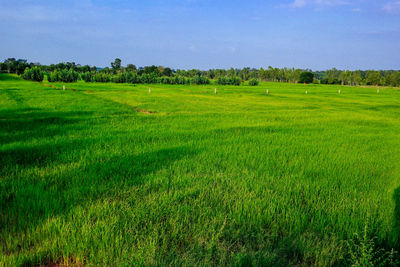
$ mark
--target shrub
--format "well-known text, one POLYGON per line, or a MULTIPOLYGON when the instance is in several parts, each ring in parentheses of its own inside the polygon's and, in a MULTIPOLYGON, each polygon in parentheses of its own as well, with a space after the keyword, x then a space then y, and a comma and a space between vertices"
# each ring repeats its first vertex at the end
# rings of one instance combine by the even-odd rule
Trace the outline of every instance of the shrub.
POLYGON ((234 77, 232 78, 231 79, 232 82, 230 83, 233 85, 239 86, 241 83, 241 79, 238 77, 234 77))
POLYGON ((32 68, 26 68, 24 72, 21 76, 22 78, 26 80, 30 80, 35 81, 42 82, 44 78, 44 74, 42 70, 38 67, 36 66, 32 68))
POLYGON ((158 80, 159 83, 166 84, 174 84, 175 82, 173 78, 168 77, 164 76, 165 77, 160 77, 158 80))
POLYGON ((26 68, 24 72, 21 76, 23 79, 28 80, 33 80, 31 79, 32 75, 32 72, 30 68, 26 68))
POLYGON ((190 83, 198 85, 205 84, 210 84, 210 80, 208 78, 201 76, 197 76, 193 77, 190 81, 190 83))
POLYGON ((56 70, 50 73, 48 73, 47 77, 49 82, 55 82, 60 80, 59 76, 60 76, 59 72, 60 71, 56 70))
POLYGON ((260 82, 256 79, 253 79, 249 80, 249 85, 252 86, 257 86, 259 83, 260 82))
POLYGON ((111 81, 115 83, 126 83, 127 81, 127 79, 125 78, 127 78, 125 73, 120 73, 118 74, 117 74, 111 77, 111 81))
POLYGON ((143 83, 157 83, 158 77, 155 73, 151 73, 147 74, 146 73, 140 76, 140 82, 143 83))
POLYGON ((66 76, 65 74, 63 82, 76 82, 79 78, 79 73, 75 71, 72 69, 68 70, 70 71, 66 71, 66 76))
POLYGON ((236 86, 240 85, 241 81, 242 80, 238 77, 219 77, 217 80, 217 84, 224 85, 238 85, 236 86))
POLYGON ((398 255, 398 252, 393 249, 388 251, 383 248, 379 249, 376 244, 376 237, 371 237, 369 231, 369 220, 368 216, 364 228, 364 230, 361 235, 355 234, 355 237, 347 242, 348 250, 350 258, 349 266, 399 266, 400 263, 398 255))
POLYGON ((92 82, 94 79, 94 74, 91 72, 84 72, 86 73, 82 73, 81 76, 82 80, 84 80, 86 82, 92 82))
POLYGON ((321 79, 320 83, 323 84, 341 84, 341 82, 337 79, 330 79, 325 78, 321 79))
POLYGON ((133 84, 135 83, 139 83, 140 80, 137 74, 132 72, 127 72, 126 75, 126 82, 129 83, 133 84))
POLYGON ((311 72, 303 72, 300 74, 299 81, 297 82, 302 83, 311 83, 313 82, 314 74, 311 72))
POLYGON ((48 81, 51 82, 62 82, 66 83, 75 82, 79 79, 79 73, 75 71, 72 69, 68 70, 65 69, 61 70, 56 70, 49 74, 48 77, 48 81))
POLYGON ((97 82, 104 82, 102 83, 110 82, 111 80, 111 76, 109 74, 105 73, 96 73, 94 76, 94 81, 97 82))
POLYGON ((182 84, 182 85, 186 84, 190 84, 190 79, 188 79, 182 76, 177 77, 175 78, 178 79, 177 84, 182 84))

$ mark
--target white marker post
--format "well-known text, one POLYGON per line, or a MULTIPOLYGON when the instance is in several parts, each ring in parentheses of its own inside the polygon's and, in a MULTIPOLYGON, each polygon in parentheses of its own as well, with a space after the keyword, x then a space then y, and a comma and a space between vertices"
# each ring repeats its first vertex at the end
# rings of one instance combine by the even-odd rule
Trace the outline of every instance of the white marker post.
POLYGON ((151 89, 149 88, 148 92, 151 93, 151 89))
POLYGON ((217 89, 215 87, 214 93, 217 94, 217 89))
POLYGON ((305 94, 308 94, 308 90, 307 91, 306 89, 305 94))
POLYGON ((63 85, 63 89, 65 92, 66 87, 65 89, 65 85, 63 85))
POLYGON ((341 94, 341 90, 339 88, 338 93, 339 94, 341 94))
POLYGON ((377 92, 378 94, 380 91, 378 87, 377 92))
POLYGON ((269 90, 267 88, 266 90, 266 94, 269 94, 269 90))

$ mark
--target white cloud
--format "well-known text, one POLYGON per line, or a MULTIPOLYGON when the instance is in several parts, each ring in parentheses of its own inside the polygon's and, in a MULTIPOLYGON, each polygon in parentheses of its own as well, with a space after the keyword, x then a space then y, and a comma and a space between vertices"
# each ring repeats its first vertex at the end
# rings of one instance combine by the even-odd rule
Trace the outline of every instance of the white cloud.
POLYGON ((319 8, 330 6, 337 6, 344 5, 348 5, 351 3, 350 2, 343 0, 294 0, 293 2, 287 5, 283 5, 280 7, 293 8, 302 8, 306 6, 315 6, 319 8))
POLYGON ((291 5, 290 3, 290 7, 295 8, 299 8, 304 7, 307 3, 307 1, 305 0, 295 0, 291 5))
POLYGON ((36 6, 30 5, 32 6, 25 6, 14 8, 14 9, 6 7, 0 10, 0 16, 3 20, 22 21, 27 22, 25 21, 34 22, 52 22, 60 20, 64 16, 57 13, 53 10, 49 10, 48 8, 40 6, 36 6))
POLYGON ((315 2, 317 5, 326 6, 333 6, 344 5, 348 5, 351 4, 347 1, 341 0, 315 0, 315 2))
POLYGON ((396 1, 394 2, 390 2, 386 4, 383 6, 383 10, 388 13, 395 14, 396 14, 400 13, 400 1, 396 1))

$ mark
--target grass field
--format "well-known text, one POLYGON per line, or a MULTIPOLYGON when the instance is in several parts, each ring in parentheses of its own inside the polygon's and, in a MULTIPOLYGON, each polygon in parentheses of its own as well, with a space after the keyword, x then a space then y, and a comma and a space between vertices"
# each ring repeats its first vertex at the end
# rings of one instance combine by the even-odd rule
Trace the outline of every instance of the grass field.
POLYGON ((15 76, 1 74, 0 82, 0 264, 10 266, 58 263, 93 266, 154 265, 259 265, 284 266, 296 265, 343 266, 372 255, 370 262, 377 259, 379 253, 366 255, 363 245, 373 242, 376 249, 400 251, 400 90, 370 88, 274 83, 262 83, 258 86, 200 86, 104 84, 80 82, 66 85, 67 91, 59 90, 63 84, 34 83, 20 80, 15 76))

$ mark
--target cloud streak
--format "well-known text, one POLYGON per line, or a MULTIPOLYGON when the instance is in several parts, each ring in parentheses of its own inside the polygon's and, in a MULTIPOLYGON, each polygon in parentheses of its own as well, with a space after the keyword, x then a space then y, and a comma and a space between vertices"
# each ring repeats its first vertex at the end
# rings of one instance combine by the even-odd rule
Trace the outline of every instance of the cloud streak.
POLYGON ((392 14, 400 14, 400 1, 396 1, 394 2, 390 2, 384 5, 382 9, 386 12, 392 14))
POLYGON ((281 7, 290 8, 302 8, 308 6, 314 6, 319 8, 326 7, 341 6, 346 5, 350 5, 350 2, 343 0, 294 0, 293 2, 287 5, 281 5, 281 7))

